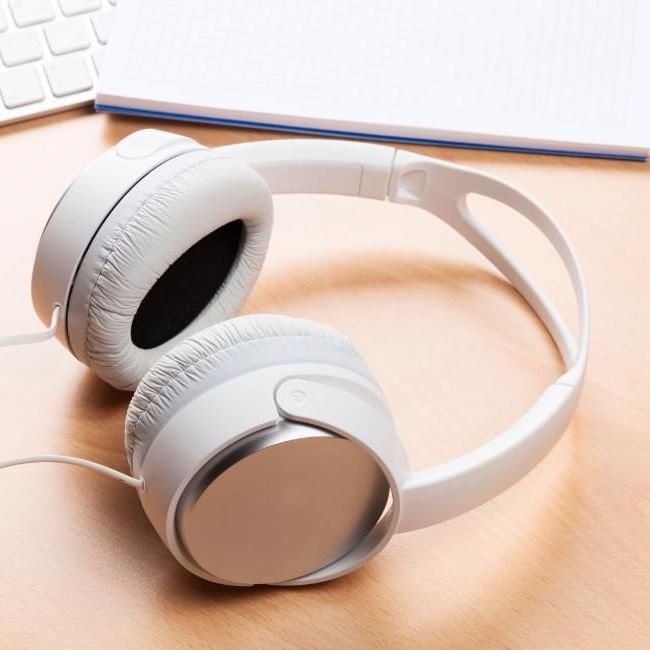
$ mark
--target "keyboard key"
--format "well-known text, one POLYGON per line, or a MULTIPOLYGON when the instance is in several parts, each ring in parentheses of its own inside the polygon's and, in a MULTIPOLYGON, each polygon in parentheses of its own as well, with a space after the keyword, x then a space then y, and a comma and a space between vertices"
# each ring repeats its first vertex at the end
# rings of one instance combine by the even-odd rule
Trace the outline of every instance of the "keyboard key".
POLYGON ((7 109, 11 109, 43 101, 45 97, 43 90, 37 71, 33 68, 11 70, 0 74, 0 93, 3 102, 7 109))
POLYGON ((55 16, 50 0, 9 0, 9 6, 15 22, 18 27, 23 27, 53 20, 55 16))
POLYGON ((91 57, 97 74, 99 76, 100 72, 103 56, 103 50, 99 49, 101 50, 94 51, 91 57))
POLYGON ((5 123, 60 111, 92 101, 97 78, 101 69, 104 47, 110 38, 114 10, 119 0, 0 0, 0 127, 5 123))
POLYGON ((35 30, 24 30, 5 34, 0 37, 0 57, 6 66, 12 66, 29 62, 41 59, 43 55, 43 51, 39 40, 35 30))
POLYGON ((52 54, 59 55, 81 50, 90 47, 90 39, 86 25, 79 18, 78 20, 57 23, 47 26, 44 30, 47 42, 52 54))
POLYGON ((100 44, 105 45, 108 41, 109 36, 114 14, 112 12, 108 13, 101 13, 92 17, 92 23, 97 39, 100 44))
POLYGON ((73 56, 56 61, 46 65, 45 70, 48 81, 53 94, 57 97, 63 97, 91 89, 93 84, 83 56, 73 56))
POLYGON ((65 16, 71 16, 79 14, 97 10, 101 8, 101 0, 59 0, 59 4, 62 12, 65 16))

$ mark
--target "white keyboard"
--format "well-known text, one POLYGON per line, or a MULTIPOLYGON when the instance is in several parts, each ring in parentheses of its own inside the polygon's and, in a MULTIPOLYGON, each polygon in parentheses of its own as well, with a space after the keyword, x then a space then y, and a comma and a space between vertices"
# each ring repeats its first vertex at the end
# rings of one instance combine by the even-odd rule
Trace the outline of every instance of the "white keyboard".
POLYGON ((95 87, 101 62, 102 50, 108 39, 116 0, 0 0, 0 126, 12 122, 68 109, 92 102, 95 97, 95 87))

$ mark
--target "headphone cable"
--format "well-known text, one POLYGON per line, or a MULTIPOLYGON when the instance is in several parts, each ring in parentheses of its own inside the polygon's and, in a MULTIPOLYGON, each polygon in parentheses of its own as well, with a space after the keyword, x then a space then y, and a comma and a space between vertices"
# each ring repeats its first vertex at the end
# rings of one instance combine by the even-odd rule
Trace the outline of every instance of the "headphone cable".
MULTIPOLYGON (((0 462, 0 470, 11 467, 36 463, 60 463, 80 466, 97 472, 135 488, 144 489, 144 481, 95 462, 80 458, 61 455, 36 455, 38 456, 23 457, 0 462)), ((25 334, 0 337, 0 347, 7 347, 44 342, 54 337, 57 329, 61 312, 61 305, 56 303, 52 313, 50 327, 43 331, 25 334)))
POLYGON ((57 329, 61 312, 61 305, 57 303, 54 307, 51 318, 50 326, 48 329, 38 332, 7 336, 0 336, 0 347, 9 347, 44 342, 54 337, 57 329))
POLYGON ((58 463, 76 465, 92 470, 119 481, 129 486, 139 489, 144 489, 144 480, 137 478, 92 461, 76 457, 60 455, 39 455, 12 459, 5 461, 0 461, 0 470, 16 466, 39 463, 58 463))

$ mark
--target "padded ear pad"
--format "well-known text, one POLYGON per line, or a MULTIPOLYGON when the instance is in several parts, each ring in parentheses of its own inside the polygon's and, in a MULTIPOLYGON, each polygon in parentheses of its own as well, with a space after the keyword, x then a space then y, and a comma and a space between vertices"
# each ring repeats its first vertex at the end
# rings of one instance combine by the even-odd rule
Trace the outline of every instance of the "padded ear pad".
POLYGON ((132 468, 138 471, 146 450, 158 431, 179 408, 207 389, 249 371, 286 363, 305 362, 334 364, 358 373, 374 382, 372 377, 359 352, 346 337, 332 329, 311 321, 276 315, 254 315, 236 318, 216 325, 187 339, 158 361, 145 376, 133 396, 126 418, 126 445, 129 462, 132 468))
POLYGON ((67 319, 70 344, 75 355, 109 383, 118 388, 132 390, 155 361, 187 336, 235 315, 246 299, 259 273, 267 250, 272 220, 272 201, 266 182, 253 169, 239 162, 220 158, 209 149, 184 154, 163 164, 137 183, 114 209, 95 236, 78 270, 71 296, 67 319))

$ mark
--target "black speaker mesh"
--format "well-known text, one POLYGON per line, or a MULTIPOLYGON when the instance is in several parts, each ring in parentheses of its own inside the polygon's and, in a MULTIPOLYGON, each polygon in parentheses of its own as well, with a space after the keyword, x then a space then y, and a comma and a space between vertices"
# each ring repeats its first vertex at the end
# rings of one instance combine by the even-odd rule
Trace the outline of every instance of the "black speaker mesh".
POLYGON ((220 288, 231 270, 239 252, 244 234, 243 222, 238 220, 227 224, 209 234, 195 244, 176 260, 157 281, 142 301, 132 322, 131 337, 134 344, 141 349, 150 349, 163 344, 181 332, 202 312, 220 288))

